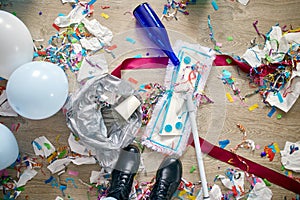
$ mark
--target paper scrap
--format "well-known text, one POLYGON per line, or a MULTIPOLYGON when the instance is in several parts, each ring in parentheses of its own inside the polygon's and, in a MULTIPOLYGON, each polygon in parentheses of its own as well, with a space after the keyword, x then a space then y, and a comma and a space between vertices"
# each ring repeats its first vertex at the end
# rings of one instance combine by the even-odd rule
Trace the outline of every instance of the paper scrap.
POLYGON ((34 151, 37 156, 47 157, 51 155, 51 154, 55 152, 55 148, 51 143, 45 136, 42 136, 37 138, 32 142, 34 151))
POLYGON ((105 46, 110 46, 112 41, 113 35, 112 31, 106 27, 101 25, 96 19, 92 19, 90 22, 88 19, 83 19, 82 22, 85 26, 85 28, 99 40, 105 46))
POLYGON ((23 186, 30 180, 38 173, 36 170, 30 168, 26 168, 21 175, 17 183, 17 187, 19 187, 23 186))
POLYGON ((47 168, 49 169, 52 174, 54 174, 61 171, 65 169, 68 164, 69 166, 69 164, 71 161, 71 159, 67 158, 62 158, 64 159, 60 159, 53 161, 50 165, 49 164, 47 168))
POLYGON ((2 94, 0 96, 0 115, 3 116, 10 116, 17 117, 18 115, 12 108, 9 104, 7 99, 7 95, 5 90, 3 90, 2 94))
POLYGON ((285 169, 291 170, 295 172, 300 173, 300 141, 294 143, 292 142, 286 141, 286 143, 284 149, 280 151, 281 157, 281 162, 285 169))
POLYGON ((54 21, 54 25, 55 24, 59 27, 67 27, 71 25, 72 24, 77 24, 81 22, 87 15, 89 13, 83 12, 85 11, 85 7, 80 4, 77 4, 70 12, 67 16, 63 16, 61 15, 57 17, 54 21))
POLYGON ((222 200, 223 196, 222 192, 219 186, 215 184, 214 184, 209 192, 209 194, 210 200, 222 200))
POLYGON ((259 182, 255 184, 254 187, 249 194, 247 200, 259 200, 263 199, 266 200, 270 200, 272 199, 272 195, 273 195, 271 190, 268 188, 264 182, 259 182))

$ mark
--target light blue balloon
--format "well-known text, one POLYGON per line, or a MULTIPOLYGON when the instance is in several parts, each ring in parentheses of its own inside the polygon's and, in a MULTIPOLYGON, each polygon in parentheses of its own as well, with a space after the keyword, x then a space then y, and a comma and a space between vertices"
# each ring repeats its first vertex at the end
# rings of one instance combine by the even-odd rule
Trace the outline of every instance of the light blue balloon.
POLYGON ((0 166, 0 170, 4 169, 8 167, 15 162, 18 156, 19 152, 19 150, 17 142, 15 137, 11 131, 5 126, 2 124, 0 124, 0 166))
POLYGON ((25 64, 21 66, 13 72, 9 79, 7 83, 7 96, 8 102, 15 112, 22 116, 26 118, 35 120, 44 119, 50 117, 59 111, 63 106, 68 96, 68 80, 66 75, 64 71, 58 66, 54 64, 49 62, 39 61, 34 61, 25 64))

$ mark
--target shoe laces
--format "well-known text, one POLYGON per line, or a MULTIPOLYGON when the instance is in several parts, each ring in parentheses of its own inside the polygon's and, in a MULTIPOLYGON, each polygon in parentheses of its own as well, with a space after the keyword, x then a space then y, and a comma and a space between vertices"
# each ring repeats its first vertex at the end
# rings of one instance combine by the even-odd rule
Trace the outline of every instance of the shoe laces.
POLYGON ((168 197, 168 193, 170 185, 168 182, 164 181, 160 181, 158 184, 155 194, 157 200, 166 200, 170 197, 168 197))
POLYGON ((132 174, 121 173, 115 186, 114 184, 114 188, 111 188, 111 191, 108 193, 119 193, 124 198, 128 198, 129 195, 131 191, 131 186, 130 181, 132 174))

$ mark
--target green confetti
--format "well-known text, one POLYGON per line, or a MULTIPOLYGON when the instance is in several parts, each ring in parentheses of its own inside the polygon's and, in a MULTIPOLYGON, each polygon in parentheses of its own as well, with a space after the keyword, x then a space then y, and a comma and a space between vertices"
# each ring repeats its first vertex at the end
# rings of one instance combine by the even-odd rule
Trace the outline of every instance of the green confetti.
POLYGON ((49 151, 51 149, 51 145, 47 143, 44 143, 44 145, 49 151))
POLYGON ((227 41, 233 41, 233 37, 232 36, 228 36, 227 39, 227 41))
POLYGON ((283 118, 282 117, 282 115, 281 114, 277 114, 276 118, 279 119, 283 118))
POLYGON ((263 180, 266 185, 267 186, 271 186, 271 184, 265 177, 263 180))
POLYGON ((193 173, 196 169, 195 165, 194 167, 193 165, 190 170, 190 173, 193 173))
POLYGON ((231 64, 232 62, 233 61, 229 58, 226 59, 227 64, 231 64))
POLYGON ((215 46, 214 49, 218 51, 219 49, 220 51, 220 47, 219 46, 215 46))
POLYGON ((67 150, 65 148, 58 156, 59 159, 63 158, 67 152, 67 150))
POLYGON ((15 189, 18 191, 24 191, 26 189, 24 188, 26 187, 22 186, 15 189))

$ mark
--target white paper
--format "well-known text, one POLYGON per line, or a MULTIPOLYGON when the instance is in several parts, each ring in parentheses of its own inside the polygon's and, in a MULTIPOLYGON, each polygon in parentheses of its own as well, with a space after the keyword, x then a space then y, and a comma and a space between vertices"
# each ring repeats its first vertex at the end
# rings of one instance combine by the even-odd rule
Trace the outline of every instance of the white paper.
POLYGON ((209 194, 210 200, 221 200, 223 197, 222 192, 219 186, 215 184, 214 184, 209 192, 209 194))
POLYGON ((103 75, 103 74, 108 73, 108 65, 105 58, 104 54, 96 54, 94 55, 85 57, 83 61, 77 76, 77 81, 80 82, 86 79, 103 75))
POLYGON ((247 5, 249 1, 250 0, 239 0, 237 1, 243 5, 247 5))
POLYGON ((284 149, 280 151, 281 157, 281 162, 285 169, 291 170, 295 172, 300 173, 300 146, 300 141, 294 143, 292 142, 286 141, 286 143, 284 149), (298 148, 299 150, 295 150, 294 152, 291 152, 291 147, 298 148))
POLYGON ((249 194, 248 198, 246 199, 249 200, 270 200, 272 199, 272 195, 273 195, 271 190, 266 186, 264 182, 260 182, 256 183, 254 187, 249 194))
POLYGON ((6 90, 3 90, 2 94, 0 96, 0 115, 3 116, 10 116, 17 117, 18 115, 12 108, 9 104, 7 100, 7 97, 6 90))
POLYGON ((61 27, 61 28, 70 26, 72 24, 79 24, 87 15, 88 14, 83 14, 85 9, 85 7, 80 5, 81 4, 77 4, 75 8, 73 8, 67 16, 58 16, 54 21, 54 22, 57 26, 61 27))
POLYGON ((82 20, 82 22, 85 26, 86 29, 93 35, 102 43, 105 45, 103 46, 109 46, 112 44, 110 43, 113 37, 113 34, 111 30, 106 27, 101 25, 96 19, 93 19, 90 21, 86 18, 82 20))
POLYGON ((77 141, 76 142, 75 138, 71 132, 68 139, 68 143, 70 147, 72 152, 74 152, 78 154, 87 156, 89 155, 89 151, 87 150, 86 146, 85 146, 81 144, 77 141))
POLYGON ((65 3, 76 3, 76 1, 74 0, 62 0, 63 5, 65 3))
MULTIPOLYGON (((221 181, 224 186, 229 189, 232 190, 232 187, 235 186, 238 193, 241 194, 244 192, 244 176, 245 176, 244 172, 240 171, 236 171, 234 174, 234 176, 231 181, 229 178, 222 175, 217 176, 219 177, 217 178, 221 180, 221 181), (239 178, 234 178, 237 177, 239 178)), ((242 198, 243 197, 239 195, 235 198, 238 199, 242 198)))
POLYGON ((67 158, 62 158, 64 159, 60 159, 56 160, 49 165, 48 165, 47 169, 48 168, 52 174, 54 174, 63 170, 64 170, 67 165, 69 165, 69 164, 71 161, 71 159, 67 158))
POLYGON ((17 183, 17 187, 19 187, 23 186, 37 174, 38 172, 33 169, 28 168, 27 167, 21 175, 17 183))
POLYGON ((99 50, 103 47, 100 42, 96 37, 93 37, 89 39, 85 38, 81 38, 80 41, 81 44, 83 48, 85 48, 87 50, 95 51, 99 50))
POLYGON ((247 49, 245 53, 243 54, 242 58, 246 60, 246 61, 250 66, 254 68, 260 66, 262 62, 261 57, 260 55, 262 51, 257 47, 259 46, 255 46, 252 48, 247 49))
POLYGON ((90 164, 96 164, 96 160, 94 156, 93 158, 92 156, 90 157, 79 157, 71 160, 72 163, 77 165, 90 164))
POLYGON ((103 173, 99 171, 92 171, 91 174, 90 179, 90 183, 97 183, 100 178, 100 175, 103 173))
POLYGON ((55 148, 52 144, 45 136, 41 136, 41 137, 36 138, 33 143, 32 143, 35 154, 38 156, 40 155, 41 156, 46 157, 50 156, 54 151, 55 153, 55 148), (40 150, 34 142, 36 142, 41 148, 40 150), (47 144, 51 147, 49 149, 44 145, 47 144))
POLYGON ((293 71, 292 77, 282 90, 279 91, 283 99, 283 102, 280 102, 276 93, 275 95, 274 92, 270 92, 267 97, 266 100, 271 106, 274 106, 280 109, 285 112, 288 112, 294 104, 298 98, 300 94, 300 71, 293 71), (284 98, 284 91, 288 91, 291 93, 288 93, 284 98))

